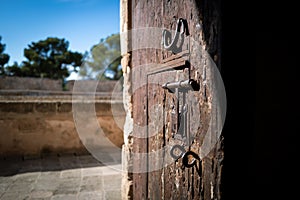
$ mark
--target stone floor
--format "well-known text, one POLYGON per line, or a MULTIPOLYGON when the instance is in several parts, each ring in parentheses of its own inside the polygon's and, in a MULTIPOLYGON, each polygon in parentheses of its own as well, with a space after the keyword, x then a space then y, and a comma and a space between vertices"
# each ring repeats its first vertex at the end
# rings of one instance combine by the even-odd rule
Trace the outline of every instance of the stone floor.
POLYGON ((0 160, 0 200, 21 200, 25 199, 44 200, 97 200, 102 199, 113 200, 117 200, 121 199, 121 177, 120 164, 108 165, 104 165, 89 155, 79 156, 70 155, 68 156, 54 156, 40 159, 24 160, 13 159, 9 160, 0 160))

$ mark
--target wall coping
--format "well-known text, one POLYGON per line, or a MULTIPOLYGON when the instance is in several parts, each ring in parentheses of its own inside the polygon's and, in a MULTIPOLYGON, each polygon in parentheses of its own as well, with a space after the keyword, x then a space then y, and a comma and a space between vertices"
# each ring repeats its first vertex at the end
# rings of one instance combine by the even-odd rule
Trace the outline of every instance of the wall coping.
POLYGON ((123 93, 121 92, 116 93, 112 96, 112 92, 98 92, 92 93, 83 92, 61 91, 53 91, 31 90, 0 90, 0 103, 58 103, 56 102, 65 103, 123 103, 123 93))

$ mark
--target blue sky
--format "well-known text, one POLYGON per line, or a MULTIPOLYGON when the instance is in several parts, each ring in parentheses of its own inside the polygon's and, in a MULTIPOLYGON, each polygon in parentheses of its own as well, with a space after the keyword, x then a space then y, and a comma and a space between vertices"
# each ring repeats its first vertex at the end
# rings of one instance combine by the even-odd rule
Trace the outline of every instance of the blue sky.
POLYGON ((31 42, 35 42, 46 39, 48 37, 55 37, 64 38, 70 43, 69 50, 76 51, 83 53, 90 50, 93 45, 98 43, 100 39, 119 32, 119 21, 119 0, 0 0, 0 36, 2 36, 2 43, 6 44, 6 48, 5 53, 10 54, 10 59, 9 64, 13 64, 14 60, 20 64, 24 59, 23 51, 31 42))

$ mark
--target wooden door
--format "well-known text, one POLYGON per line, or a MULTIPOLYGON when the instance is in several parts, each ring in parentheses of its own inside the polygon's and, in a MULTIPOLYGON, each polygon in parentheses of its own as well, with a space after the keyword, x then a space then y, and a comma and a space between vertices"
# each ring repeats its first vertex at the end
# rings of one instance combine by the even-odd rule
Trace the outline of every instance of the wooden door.
MULTIPOLYGON (((218 113, 218 109, 212 111, 213 97, 213 92, 207 83, 215 78, 213 64, 220 65, 220 41, 219 28, 220 24, 219 7, 219 1, 184 1, 176 0, 150 1, 136 0, 131 2, 132 18, 131 22, 132 29, 155 27, 170 31, 164 37, 169 37, 161 49, 140 49, 131 51, 132 79, 133 90, 140 88, 133 93, 133 120, 135 125, 133 129, 134 135, 144 134, 145 137, 133 138, 133 153, 147 153, 147 159, 133 158, 133 168, 139 169, 140 173, 133 173, 133 199, 222 199, 221 187, 222 179, 223 154, 222 137, 215 137, 209 142, 214 143, 213 148, 206 150, 201 147, 207 138, 207 132, 214 133, 214 127, 210 127, 210 123, 213 113, 218 113), (179 37, 180 48, 165 48, 173 41, 175 32, 180 20, 183 20, 180 31, 184 25, 186 29, 183 33, 183 37, 179 37), (193 80, 193 86, 185 89, 170 89, 165 86, 193 80), (192 152, 190 156, 184 157, 187 152, 192 152)), ((218 123, 213 126, 219 127, 218 123)))
MULTIPOLYGON (((194 145, 188 146, 186 138, 191 125, 196 121, 190 119, 193 118, 191 111, 193 106, 190 101, 189 97, 193 91, 177 91, 177 89, 171 91, 162 87, 164 84, 169 83, 189 80, 189 70, 187 68, 180 70, 172 70, 154 73, 147 76, 148 86, 147 90, 148 108, 148 179, 147 186, 149 199, 184 199, 200 197, 199 190, 201 187, 201 175, 202 165, 201 161, 196 161, 195 166, 189 168, 184 166, 182 156, 185 151, 192 151, 198 154, 198 145, 194 145), (187 118, 183 119, 183 110, 184 106, 189 106, 187 113, 187 118), (186 128, 186 133, 182 130, 186 128), (181 148, 174 149, 176 146, 181 148)), ((200 136, 196 141, 198 141, 200 136)))

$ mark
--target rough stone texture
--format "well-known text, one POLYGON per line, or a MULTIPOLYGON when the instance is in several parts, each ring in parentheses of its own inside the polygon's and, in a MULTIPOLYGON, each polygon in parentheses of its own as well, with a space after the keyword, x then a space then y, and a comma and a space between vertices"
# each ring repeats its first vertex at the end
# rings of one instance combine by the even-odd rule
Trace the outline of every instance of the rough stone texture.
MULTIPOLYGON (((86 80, 76 80, 76 90, 79 91, 94 91, 94 89, 94 88, 96 89, 95 91, 98 92, 105 92, 120 91, 120 88, 117 86, 121 85, 119 81, 104 81, 86 80)), ((73 80, 71 80, 66 83, 66 89, 69 91, 73 91, 75 81, 73 80)))
POLYGON ((47 90, 58 91, 62 91, 62 81, 60 80, 54 80, 46 78, 36 78, 18 77, 0 77, 0 90, 47 90))
POLYGON ((133 144, 132 137, 133 122, 132 115, 132 100, 131 75, 132 77, 131 70, 131 55, 128 51, 130 48, 130 42, 128 41, 129 35, 129 30, 131 26, 131 10, 130 12, 131 6, 131 0, 120 0, 120 27, 121 51, 122 57, 121 62, 123 74, 123 78, 124 82, 123 83, 124 87, 123 92, 124 107, 126 112, 124 127, 124 143, 122 147, 122 169, 124 169, 122 173, 122 184, 121 191, 122 199, 132 199, 133 197, 132 189, 133 185, 132 178, 133 174, 132 173, 132 158, 130 153, 132 149, 132 142, 133 144))
MULTIPOLYGON (((53 91, 63 91, 62 80, 56 80, 45 78, 18 77, 0 77, 0 90, 30 90, 53 91)), ((86 92, 86 91, 95 92, 109 92, 109 93, 118 91, 119 92, 122 90, 119 86, 122 84, 118 81, 107 81, 85 80, 76 80, 76 90, 86 92)), ((73 91, 75 80, 66 81, 65 90, 69 91, 73 91)))
MULTIPOLYGON (((21 156, 24 158, 35 157, 52 154, 73 154, 71 153, 81 154, 88 153, 80 138, 76 129, 72 108, 72 102, 63 103, 59 100, 55 102, 55 98, 50 102, 45 102, 41 101, 24 103, 20 100, 13 102, 8 101, 0 103, 0 157, 21 156)), ((97 121, 104 132, 105 136, 115 145, 121 149, 123 142, 123 132, 122 128, 125 120, 125 115, 122 102, 114 103, 113 113, 111 109, 111 103, 105 101, 102 103, 92 103, 95 109, 95 116, 97 121)), ((88 127, 84 130, 87 134, 93 130, 89 128, 90 123, 89 119, 82 119, 88 127)), ((84 109, 91 103, 82 103, 83 107, 81 108, 86 112, 89 112, 84 109)))

